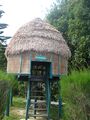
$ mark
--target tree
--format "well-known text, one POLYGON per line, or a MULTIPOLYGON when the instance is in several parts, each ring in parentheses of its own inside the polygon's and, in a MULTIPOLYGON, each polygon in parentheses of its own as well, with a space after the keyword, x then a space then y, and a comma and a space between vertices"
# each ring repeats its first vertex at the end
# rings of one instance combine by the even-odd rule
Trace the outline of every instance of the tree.
MULTIPOLYGON (((4 53, 5 53, 5 49, 7 45, 6 44, 6 40, 10 38, 9 36, 4 36, 3 33, 4 33, 3 29, 5 29, 8 25, 9 24, 1 23, 0 24, 0 69, 4 70, 6 67, 6 59, 4 53)), ((4 12, 4 11, 0 9, 0 18, 1 18, 4 12)), ((1 8, 1 4, 0 6, 1 8)))
POLYGON ((57 3, 58 4, 55 4, 49 13, 48 12, 47 18, 50 23, 56 27, 59 31, 63 33, 63 36, 68 44, 72 53, 72 56, 69 63, 69 67, 72 68, 80 69, 84 67, 88 67, 90 63, 89 64, 90 60, 90 1, 88 0, 62 0, 60 3, 60 0, 58 0, 57 3))

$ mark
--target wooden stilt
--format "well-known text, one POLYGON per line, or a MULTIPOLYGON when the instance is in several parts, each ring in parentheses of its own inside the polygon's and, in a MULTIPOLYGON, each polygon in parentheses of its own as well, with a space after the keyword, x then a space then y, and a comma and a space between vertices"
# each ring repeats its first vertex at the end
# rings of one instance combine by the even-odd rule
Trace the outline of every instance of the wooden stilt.
MULTIPOLYGON (((35 98, 34 103, 34 115, 36 115, 36 108, 37 104, 36 101, 37 103, 37 98, 35 98)), ((36 118, 35 116, 34 118, 36 118)))
POLYGON ((27 97, 26 110, 26 120, 28 119, 28 115, 30 104, 31 100, 30 99, 31 87, 31 83, 29 78, 28 82, 28 86, 27 97))
POLYGON ((59 120, 61 118, 62 108, 62 101, 61 94, 61 90, 60 81, 57 82, 58 86, 59 98, 59 103, 58 114, 59 120))
POLYGON ((50 120, 50 81, 48 80, 47 79, 45 84, 46 86, 46 97, 47 109, 48 118, 46 119, 50 120))
POLYGON ((10 89, 8 92, 8 96, 6 109, 6 116, 9 116, 10 106, 10 89))
POLYGON ((10 92, 10 106, 12 106, 13 102, 13 91, 11 87, 10 92))

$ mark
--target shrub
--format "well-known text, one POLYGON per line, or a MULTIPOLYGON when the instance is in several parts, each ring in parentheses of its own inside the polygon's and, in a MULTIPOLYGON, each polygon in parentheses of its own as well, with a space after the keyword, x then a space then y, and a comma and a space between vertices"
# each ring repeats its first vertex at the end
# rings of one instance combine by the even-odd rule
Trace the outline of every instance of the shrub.
POLYGON ((63 108, 64 113, 63 114, 63 120, 89 120, 90 115, 89 111, 90 113, 90 93, 89 95, 90 89, 90 70, 84 70, 82 71, 74 71, 68 76, 62 77, 61 85, 62 89, 62 96, 63 100, 66 104, 63 108))
POLYGON ((15 86, 16 82, 15 81, 15 76, 10 74, 6 74, 5 72, 1 71, 0 72, 0 120, 3 118, 6 106, 7 98, 8 98, 8 94, 10 87, 11 87, 15 86))
POLYGON ((26 89, 27 91, 26 87, 27 88, 24 82, 19 82, 18 85, 18 95, 22 97, 25 97, 26 93, 26 89))

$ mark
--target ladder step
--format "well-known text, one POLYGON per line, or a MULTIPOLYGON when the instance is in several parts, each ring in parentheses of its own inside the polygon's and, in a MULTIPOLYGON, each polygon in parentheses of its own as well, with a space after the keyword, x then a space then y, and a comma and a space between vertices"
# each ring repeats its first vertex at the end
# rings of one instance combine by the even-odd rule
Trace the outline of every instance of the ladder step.
POLYGON ((30 114, 31 117, 48 117, 48 115, 46 114, 41 114, 43 115, 38 114, 34 115, 36 114, 30 114))
POLYGON ((45 96, 31 96, 31 98, 45 98, 45 96))
POLYGON ((44 91, 31 91, 31 93, 42 93, 44 91))
POLYGON ((48 111, 45 109, 35 109, 33 110, 40 111, 48 111))
POLYGON ((34 101, 30 103, 32 104, 38 104, 45 103, 46 105, 46 101, 40 101, 34 102, 34 101))

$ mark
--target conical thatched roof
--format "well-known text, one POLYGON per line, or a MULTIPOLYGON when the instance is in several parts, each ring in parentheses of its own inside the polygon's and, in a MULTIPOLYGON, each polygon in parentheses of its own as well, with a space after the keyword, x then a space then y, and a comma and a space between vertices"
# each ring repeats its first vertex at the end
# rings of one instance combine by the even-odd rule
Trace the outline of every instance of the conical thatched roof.
POLYGON ((67 45, 60 32, 53 27, 53 26, 38 18, 24 25, 20 28, 19 29, 14 36, 8 46, 6 50, 6 55, 9 56, 7 55, 12 55, 21 53, 29 51, 35 51, 46 52, 50 52, 58 54, 60 54, 65 57, 69 57, 70 55, 70 51, 67 45))

